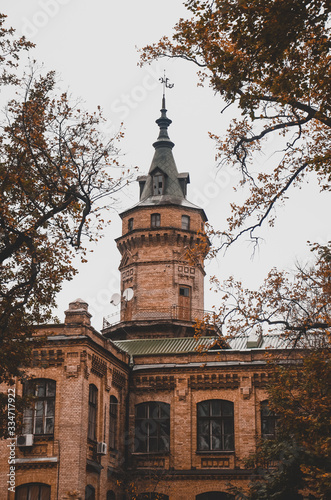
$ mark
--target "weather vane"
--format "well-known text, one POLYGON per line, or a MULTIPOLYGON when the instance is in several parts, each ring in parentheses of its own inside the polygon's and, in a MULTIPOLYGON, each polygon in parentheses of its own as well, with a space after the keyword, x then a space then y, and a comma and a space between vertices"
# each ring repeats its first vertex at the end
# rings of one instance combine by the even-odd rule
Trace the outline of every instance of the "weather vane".
POLYGON ((169 82, 169 78, 166 77, 165 70, 164 71, 164 77, 159 78, 159 80, 163 85, 163 96, 165 96, 165 92, 166 88, 168 88, 170 89, 174 87, 174 84, 170 84, 169 82))

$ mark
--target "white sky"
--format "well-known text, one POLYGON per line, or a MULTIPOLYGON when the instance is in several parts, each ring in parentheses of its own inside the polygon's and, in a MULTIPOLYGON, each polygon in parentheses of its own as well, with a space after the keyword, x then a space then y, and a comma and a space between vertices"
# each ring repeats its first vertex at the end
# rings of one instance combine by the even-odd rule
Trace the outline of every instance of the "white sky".
MULTIPOLYGON (((100 105, 109 121, 109 130, 116 130, 124 120, 125 136, 121 146, 125 166, 138 166, 141 174, 148 172, 154 151, 152 144, 159 133, 155 121, 159 116, 162 92, 158 79, 166 68, 167 75, 175 86, 167 95, 168 115, 173 121, 168 133, 176 145, 173 151, 178 171, 190 171, 191 183, 188 187, 188 199, 205 209, 210 223, 216 228, 224 228, 226 219, 230 214, 229 204, 234 198, 232 186, 240 177, 227 169, 218 175, 214 160, 215 152, 214 145, 208 136, 208 131, 223 135, 231 118, 237 114, 234 107, 221 114, 224 103, 208 88, 197 87, 196 67, 184 61, 161 61, 149 67, 139 68, 137 64, 139 58, 136 48, 158 40, 163 34, 171 35, 172 28, 180 17, 186 17, 187 13, 180 0, 127 0, 122 2, 109 0, 1 0, 1 11, 8 15, 7 25, 16 28, 18 36, 23 34, 37 45, 32 56, 48 70, 55 69, 60 76, 62 88, 69 89, 74 97, 81 97, 90 112, 100 105)), ((259 252, 252 261, 250 244, 245 241, 230 250, 227 254, 206 266, 207 274, 215 274, 222 280, 232 274, 250 287, 256 288, 271 267, 293 269, 296 260, 304 261, 311 256, 306 245, 307 240, 323 243, 330 239, 329 222, 329 209, 325 194, 319 194, 315 184, 311 182, 292 194, 287 206, 279 210, 275 228, 261 232, 266 241, 261 244, 259 252)), ((119 292, 119 254, 113 240, 121 234, 120 218, 114 211, 111 224, 106 230, 105 238, 94 248, 87 264, 79 266, 79 275, 71 282, 65 283, 59 296, 57 314, 62 322, 69 302, 79 297, 89 301, 93 327, 100 330, 103 317, 116 311, 108 301, 113 292, 119 292)), ((134 184, 120 194, 119 212, 138 202, 138 185, 134 184)), ((205 309, 210 309, 220 298, 210 292, 207 277, 205 309)), ((257 159, 257 164, 273 160, 271 143, 269 152, 257 159)))

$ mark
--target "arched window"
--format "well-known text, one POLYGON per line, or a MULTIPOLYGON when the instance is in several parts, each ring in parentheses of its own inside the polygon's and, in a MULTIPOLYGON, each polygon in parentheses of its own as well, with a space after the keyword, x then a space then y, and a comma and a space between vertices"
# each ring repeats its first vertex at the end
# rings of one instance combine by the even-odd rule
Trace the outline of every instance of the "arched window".
POLYGON ((158 173, 154 175, 153 176, 153 195, 162 195, 164 192, 164 177, 162 174, 158 173))
POLYGON ((110 397, 109 416, 109 448, 115 450, 116 448, 117 423, 118 415, 118 401, 116 397, 112 396, 110 397))
POLYGON ((97 406, 98 394, 98 390, 96 386, 92 384, 90 384, 89 389, 89 404, 88 427, 88 438, 91 440, 96 441, 97 423, 97 406))
POLYGON ((135 452, 147 453, 160 452, 168 452, 170 445, 170 405, 162 402, 147 402, 136 405, 135 412, 135 452))
POLYGON ((261 402, 260 406, 261 412, 261 435, 263 439, 273 439, 276 437, 278 416, 273 412, 269 409, 267 400, 261 402))
POLYGON ((197 431, 198 451, 234 451, 234 406, 232 402, 224 400, 207 400, 197 404, 197 411, 198 427, 197 431))
POLYGON ((182 229, 185 230, 189 230, 190 228, 190 217, 186 215, 182 215, 182 229))
POLYGON ((50 500, 51 496, 51 487, 48 485, 40 483, 32 483, 28 484, 24 484, 16 487, 15 496, 15 500, 50 500))
POLYGON ((29 408, 25 408, 23 414, 23 434, 48 435, 54 435, 55 400, 56 388, 56 383, 54 380, 44 379, 36 379, 25 382, 24 387, 24 395, 33 397, 35 399, 29 408))
POLYGON ((85 500, 95 500, 95 488, 91 485, 87 485, 85 489, 85 500))
POLYGON ((116 497, 114 491, 111 490, 107 491, 107 493, 106 500, 116 500, 116 497))
POLYGON ((160 227, 160 225, 161 217, 159 213, 154 213, 152 214, 151 215, 151 228, 160 227))

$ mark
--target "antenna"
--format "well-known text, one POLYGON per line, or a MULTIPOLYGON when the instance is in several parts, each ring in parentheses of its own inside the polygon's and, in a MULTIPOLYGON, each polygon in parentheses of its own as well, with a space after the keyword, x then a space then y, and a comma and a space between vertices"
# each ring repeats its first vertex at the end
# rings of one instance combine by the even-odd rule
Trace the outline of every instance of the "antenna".
POLYGON ((128 289, 124 290, 123 295, 124 300, 127 302, 131 300, 132 300, 133 296, 134 296, 134 292, 132 288, 126 288, 128 289))
POLYGON ((120 294, 116 293, 115 293, 111 296, 110 303, 113 304, 115 306, 117 306, 120 302, 121 298, 120 294))

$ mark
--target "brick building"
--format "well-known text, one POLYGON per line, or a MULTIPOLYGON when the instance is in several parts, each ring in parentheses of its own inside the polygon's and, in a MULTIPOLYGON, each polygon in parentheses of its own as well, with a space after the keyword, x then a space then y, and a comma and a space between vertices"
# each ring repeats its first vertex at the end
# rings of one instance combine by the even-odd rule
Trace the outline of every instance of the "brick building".
POLYGON ((218 331, 214 325, 200 341, 194 339, 194 319, 203 317, 204 301, 203 293, 204 269, 202 257, 187 262, 186 251, 200 243, 206 219, 204 211, 187 200, 188 173, 178 173, 172 151, 174 145, 167 134, 170 123, 163 99, 161 116, 157 121, 160 131, 154 146, 155 152, 148 175, 139 177, 140 201, 122 214, 122 235, 116 240, 121 256, 120 270, 121 276, 121 317, 117 324, 105 319, 102 334, 92 327, 87 303, 79 299, 70 304, 63 324, 39 326, 36 335, 47 335, 47 343, 35 352, 34 366, 30 371, 31 379, 23 383, 17 380, 16 393, 35 395, 32 406, 24 411, 22 435, 18 437, 15 449, 15 469, 10 471, 9 461, 11 440, 1 441, 0 498, 4 500, 111 500, 155 498, 175 500, 218 500, 234 498, 226 493, 228 484, 245 485, 250 475, 241 460, 254 450, 257 436, 273 434, 275 421, 266 408, 266 379, 265 346, 272 344, 277 352, 276 338, 240 338, 223 349, 214 348, 204 352, 197 351, 198 344, 207 347, 218 331), (10 491, 11 480, 15 483, 15 492, 10 491))

